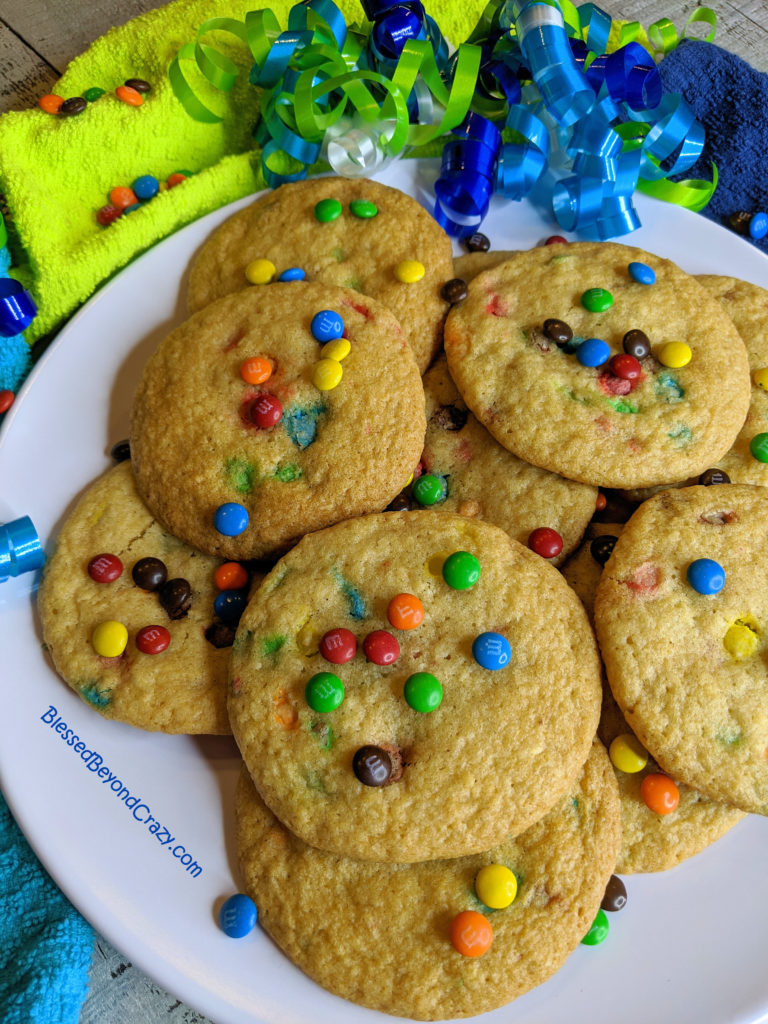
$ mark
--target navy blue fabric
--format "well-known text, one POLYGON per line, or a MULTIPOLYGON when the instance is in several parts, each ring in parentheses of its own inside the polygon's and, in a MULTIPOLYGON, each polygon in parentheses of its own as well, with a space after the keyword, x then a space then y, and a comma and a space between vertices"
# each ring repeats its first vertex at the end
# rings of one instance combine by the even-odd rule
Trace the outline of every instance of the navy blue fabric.
MULTIPOLYGON (((768 211, 768 74, 756 71, 745 61, 713 44, 697 41, 684 41, 658 65, 665 92, 679 92, 687 101, 706 131, 706 141, 702 156, 684 177, 712 179, 711 161, 717 164, 719 179, 714 195, 702 214, 721 224, 729 214, 743 210, 749 212, 768 211)), ((768 254, 768 237, 753 243, 768 254)))

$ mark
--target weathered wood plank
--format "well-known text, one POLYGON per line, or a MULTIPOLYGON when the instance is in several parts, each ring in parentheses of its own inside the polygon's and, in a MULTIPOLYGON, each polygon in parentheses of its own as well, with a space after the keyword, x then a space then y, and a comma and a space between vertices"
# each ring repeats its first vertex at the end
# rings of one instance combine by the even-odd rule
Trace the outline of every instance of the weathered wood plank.
POLYGON ((50 92, 59 76, 57 71, 43 60, 0 20, 0 113, 12 110, 22 110, 34 105, 42 94, 50 92))
MULTIPOLYGON (((657 20, 666 17, 673 21, 679 35, 682 31, 688 18, 698 7, 706 6, 715 12, 717 19, 715 44, 740 56, 760 71, 768 71, 768 9, 764 0, 709 0, 704 4, 690 0, 604 0, 597 4, 615 19, 638 21, 646 28, 657 20)), ((688 35, 701 39, 710 31, 705 23, 691 25, 688 35)))
POLYGON ((46 61, 62 74, 67 63, 84 51, 93 41, 114 26, 123 24, 137 15, 165 5, 155 0, 123 0, 118 4, 111 0, 57 0, 56 4, 48 0, 3 0, 3 20, 46 61))

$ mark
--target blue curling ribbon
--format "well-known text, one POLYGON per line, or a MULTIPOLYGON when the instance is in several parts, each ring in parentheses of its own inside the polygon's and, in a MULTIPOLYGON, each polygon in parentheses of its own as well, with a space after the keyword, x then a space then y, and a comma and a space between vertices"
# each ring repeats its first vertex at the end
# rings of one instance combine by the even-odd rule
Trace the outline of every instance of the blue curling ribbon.
POLYGON ((454 132, 464 137, 448 143, 444 146, 440 176, 435 184, 436 203, 434 213, 435 218, 448 233, 457 237, 465 237, 473 233, 486 215, 493 191, 496 163, 501 146, 501 135, 497 127, 488 119, 471 112, 454 132))
POLYGON ((506 143, 501 147, 496 174, 496 190, 508 199, 520 200, 530 192, 546 169, 550 150, 550 141, 548 131, 542 121, 530 112, 523 104, 510 107, 505 126, 526 139, 525 143, 506 143))
POLYGON ((0 278, 0 337, 12 337, 21 333, 29 327, 37 314, 37 308, 28 291, 17 281, 11 278, 0 278))
POLYGON ((23 573, 38 570, 44 563, 45 557, 39 537, 32 521, 27 515, 5 524, 0 524, 0 583, 4 582, 10 577, 17 577, 23 573))
POLYGON ((545 3, 529 3, 525 5, 514 3, 515 26, 519 43, 536 85, 549 112, 562 127, 567 127, 589 112, 595 101, 595 94, 585 77, 581 75, 573 59, 561 12, 545 3))

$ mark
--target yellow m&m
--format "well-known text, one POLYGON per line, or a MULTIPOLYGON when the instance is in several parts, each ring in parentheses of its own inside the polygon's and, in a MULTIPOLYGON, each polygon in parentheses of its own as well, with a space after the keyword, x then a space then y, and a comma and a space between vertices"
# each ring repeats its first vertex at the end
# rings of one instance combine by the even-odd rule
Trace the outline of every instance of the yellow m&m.
POLYGON ((644 748, 632 733, 618 735, 611 743, 609 749, 609 755, 612 763, 618 770, 630 774, 637 773, 647 766, 648 754, 644 748))
POLYGON ((679 368, 685 366, 691 361, 692 355, 690 347, 685 342, 668 342, 662 346, 658 354, 658 359, 661 364, 669 368, 679 368))
POLYGON ((245 275, 248 281, 253 284, 266 284, 270 282, 276 273, 276 266, 270 261, 264 258, 260 258, 250 262, 245 269, 245 275))
POLYGON ((768 367, 763 367, 754 371, 753 378, 754 383, 763 390, 768 390, 768 367))
POLYGON ((323 357, 340 362, 348 355, 351 349, 350 342, 345 338, 336 338, 323 345, 323 357))
POLYGON ((515 900, 517 893, 517 880, 515 874, 508 868, 500 864, 489 864, 480 869, 475 880, 475 890, 478 897, 486 907, 493 909, 502 909, 508 906, 515 900))
POLYGON ((406 259, 397 264, 394 272, 397 279, 404 283, 414 283, 422 279, 425 274, 425 268, 423 264, 416 260, 406 259))
POLYGON ((312 382, 320 391, 329 391, 336 387, 341 381, 343 374, 343 370, 341 364, 334 359, 326 358, 322 358, 314 365, 312 373, 312 382))
POLYGON ((93 648, 99 656, 110 658, 119 657, 123 652, 127 644, 128 636, 127 628, 121 622, 113 620, 106 620, 98 625, 93 632, 91 640, 93 648))

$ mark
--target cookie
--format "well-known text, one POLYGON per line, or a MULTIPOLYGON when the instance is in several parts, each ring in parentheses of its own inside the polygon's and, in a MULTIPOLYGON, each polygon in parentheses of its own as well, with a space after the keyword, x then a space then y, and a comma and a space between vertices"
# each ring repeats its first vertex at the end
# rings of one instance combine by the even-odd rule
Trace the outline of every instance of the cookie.
POLYGON ((722 307, 698 282, 669 261, 634 248, 611 243, 572 243, 535 248, 481 274, 470 283, 468 299, 452 309, 445 326, 445 348, 451 374, 469 407, 500 443, 524 460, 576 480, 613 488, 645 487, 696 476, 728 451, 746 417, 749 399, 749 374, 745 346, 722 307), (655 284, 645 285, 634 279, 629 267, 640 263, 655 274, 655 284), (638 357, 624 351, 626 333, 640 330, 646 340, 633 336, 626 344, 638 357), (561 326, 545 326, 545 321, 560 321, 561 326))
POLYGON ((167 335, 147 364, 133 406, 131 448, 138 489, 149 507, 173 534, 207 553, 237 559, 260 558, 285 549, 305 534, 341 519, 383 509, 408 481, 421 454, 425 429, 424 398, 419 371, 395 318, 387 308, 352 291, 313 282, 289 282, 244 291, 218 299, 167 335), (316 341, 318 314, 342 340, 316 341), (224 505, 235 521, 221 523, 216 512, 224 505))
POLYGON ((445 358, 442 353, 423 377, 426 401, 427 431, 421 461, 423 474, 404 494, 411 507, 429 506, 484 520, 499 526, 520 543, 527 545, 534 530, 555 532, 553 551, 560 547, 559 553, 552 555, 542 552, 555 565, 560 565, 579 542, 595 509, 596 489, 564 478, 519 460, 499 444, 468 410, 449 375, 445 358))
POLYGON ((440 511, 389 512, 346 522, 308 536, 280 560, 253 597, 241 621, 233 649, 229 709, 233 731, 246 764, 264 800, 285 825, 311 845, 361 859, 407 861, 458 856, 489 849, 510 833, 518 834, 546 813, 568 788, 587 757, 598 721, 600 697, 599 663, 593 635, 581 605, 555 568, 490 524, 440 511), (313 697, 314 687, 328 702, 313 697))
POLYGON ((441 295, 442 285, 453 277, 451 241, 442 229, 417 201, 399 190, 368 180, 329 177, 288 184, 267 193, 219 227, 198 252, 191 267, 187 303, 193 313, 221 296, 250 287, 245 270, 254 260, 267 260, 274 266, 276 276, 293 267, 302 268, 308 279, 356 290, 376 299, 390 308, 402 325, 421 371, 426 369, 441 343, 442 327, 448 305, 441 295), (408 278, 423 274, 415 280, 400 280, 397 268, 406 260, 420 264, 408 278))
MULTIPOLYGON (((175 733, 225 734, 230 732, 226 709, 227 668, 234 629, 215 614, 214 603, 220 592, 213 577, 221 561, 191 549, 162 528, 137 495, 130 462, 121 462, 91 485, 75 506, 60 531, 53 554, 48 558, 37 598, 45 646, 57 671, 82 699, 103 716, 147 730, 175 733), (105 621, 123 625, 128 634, 124 653, 101 655, 94 646, 94 631, 105 621), (159 560, 165 567, 165 583, 177 581, 174 587, 149 590, 162 582, 162 566, 148 565, 139 585, 134 581, 134 568, 141 559, 159 560)), ((113 627, 110 632, 120 646, 122 631, 113 627)))
MULTIPOLYGON (((768 485, 768 463, 757 459, 749 447, 754 437, 765 432, 768 421, 768 335, 765 330, 768 319, 768 290, 748 282, 725 276, 701 275, 696 279, 718 299, 733 322, 745 344, 751 373, 750 403, 747 417, 730 450, 708 469, 718 470, 726 474, 729 482, 754 484, 764 486, 768 485)), ((645 501, 653 492, 632 490, 629 495, 645 501)), ((702 481, 692 478, 679 485, 691 486, 702 481)))
POLYGON ((768 677, 764 646, 768 607, 762 559, 768 540, 768 490, 747 484, 665 490, 642 504, 627 523, 601 576, 595 599, 595 625, 611 690, 633 732, 667 774, 713 798, 747 811, 768 814, 768 677))
POLYGON ((258 906, 260 923, 297 966, 328 990, 344 998, 390 1014, 420 1020, 473 1016, 506 1004, 547 979, 564 963, 590 928, 615 862, 621 836, 615 783, 605 751, 597 742, 577 780, 544 819, 516 838, 505 836, 491 851, 471 857, 406 864, 364 862, 311 848, 287 830, 264 806, 245 771, 239 781, 236 806, 238 855, 245 887, 258 906), (485 915, 494 932, 490 948, 482 956, 462 956, 449 940, 451 920, 465 909, 485 915), (504 866, 517 877, 517 895, 509 906, 490 911, 475 894, 477 872, 493 864, 504 866), (301 898, 286 899, 286 878, 301 898))
MULTIPOLYGON (((621 804, 622 842, 616 866, 617 874, 664 871, 700 852, 721 837, 744 817, 744 813, 724 803, 712 800, 683 783, 678 784, 679 800, 677 808, 669 814, 660 815, 648 807, 641 795, 642 779, 661 770, 650 756, 645 767, 633 773, 615 768, 621 804)), ((562 568, 563 575, 579 596, 588 614, 592 614, 594 599, 610 543, 603 539, 593 548, 594 538, 585 542, 562 568)), ((608 749, 617 737, 632 734, 604 678, 602 707, 598 736, 608 749)), ((609 527, 601 523, 599 537, 617 538, 622 529, 621 523, 609 527)))

